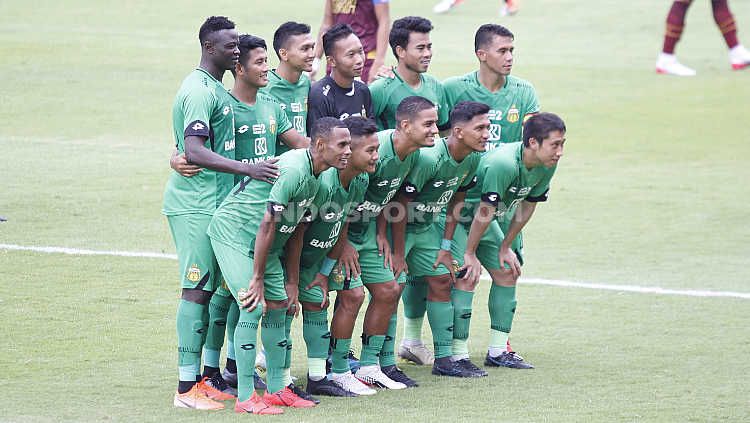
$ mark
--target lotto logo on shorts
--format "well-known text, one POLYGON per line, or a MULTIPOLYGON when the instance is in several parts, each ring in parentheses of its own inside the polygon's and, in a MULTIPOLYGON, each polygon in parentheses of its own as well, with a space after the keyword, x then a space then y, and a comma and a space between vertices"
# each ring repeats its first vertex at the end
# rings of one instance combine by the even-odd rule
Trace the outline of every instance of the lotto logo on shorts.
POLYGON ((193 282, 197 282, 200 280, 201 276, 201 271, 197 265, 198 264, 194 264, 188 269, 187 278, 187 279, 193 282))

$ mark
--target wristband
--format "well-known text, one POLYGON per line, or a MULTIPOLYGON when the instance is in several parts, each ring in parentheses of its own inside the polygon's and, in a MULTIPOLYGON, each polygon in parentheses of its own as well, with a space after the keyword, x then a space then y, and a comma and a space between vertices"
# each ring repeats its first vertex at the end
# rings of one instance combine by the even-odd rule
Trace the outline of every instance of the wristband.
POLYGON ((442 239, 440 249, 441 247, 441 250, 451 251, 452 247, 452 240, 446 239, 442 239))
POLYGON ((337 261, 332 259, 328 257, 326 257, 323 261, 319 273, 323 274, 325 276, 329 276, 335 265, 337 261))

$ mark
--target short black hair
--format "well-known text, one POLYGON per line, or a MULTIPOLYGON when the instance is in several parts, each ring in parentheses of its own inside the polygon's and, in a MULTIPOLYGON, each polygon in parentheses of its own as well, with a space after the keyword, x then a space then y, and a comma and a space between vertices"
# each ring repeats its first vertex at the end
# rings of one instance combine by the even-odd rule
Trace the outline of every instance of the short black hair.
POLYGON ((201 44, 205 42, 210 34, 223 30, 235 28, 235 23, 224 16, 209 16, 205 21, 200 27, 198 36, 201 44))
POLYGON ((346 125, 350 132, 351 138, 358 137, 368 136, 378 132, 377 126, 373 120, 360 116, 350 116, 343 121, 346 125))
POLYGON ((495 24, 482 24, 475 33, 475 40, 474 42, 475 52, 487 46, 495 36, 508 37, 514 40, 514 34, 507 28, 501 25, 495 24))
POLYGON ((248 34, 244 34, 239 37, 239 48, 240 54, 239 59, 239 63, 243 65, 248 58, 250 51, 259 48, 267 49, 266 43, 262 38, 248 34))
POLYGON ((330 117, 322 117, 315 121, 312 127, 311 134, 313 144, 316 139, 321 138, 329 138, 333 129, 336 128, 347 128, 347 125, 342 121, 336 118, 330 117))
POLYGON ((532 116, 523 124, 523 145, 527 147, 529 146, 529 140, 534 137, 541 146, 544 139, 549 136, 550 133, 554 131, 566 132, 566 127, 564 121, 556 114, 547 112, 543 112, 532 116))
POLYGON ((333 26, 327 31, 323 34, 322 38, 323 48, 325 55, 330 57, 333 53, 334 48, 334 44, 338 41, 349 36, 350 34, 354 34, 352 27, 347 24, 340 23, 333 26))
POLYGON ((300 35, 308 34, 312 31, 309 25, 292 21, 288 21, 280 25, 274 34, 273 41, 273 47, 278 57, 280 49, 284 48, 290 37, 300 35))
POLYGON ((451 111, 450 116, 450 120, 451 126, 468 122, 479 115, 488 114, 491 108, 487 104, 473 101, 463 101, 456 104, 451 111))
POLYGON ((405 49, 407 47, 410 33, 415 32, 427 34, 433 29, 432 23, 426 18, 414 16, 408 16, 395 20, 390 31, 389 39, 389 43, 392 49, 394 55, 398 59, 396 52, 396 47, 399 46, 405 49))
POLYGON ((395 114, 397 122, 401 122, 403 120, 413 120, 416 115, 424 110, 432 108, 436 108, 436 105, 426 98, 419 96, 410 96, 403 99, 399 104, 396 110, 396 114, 395 114))

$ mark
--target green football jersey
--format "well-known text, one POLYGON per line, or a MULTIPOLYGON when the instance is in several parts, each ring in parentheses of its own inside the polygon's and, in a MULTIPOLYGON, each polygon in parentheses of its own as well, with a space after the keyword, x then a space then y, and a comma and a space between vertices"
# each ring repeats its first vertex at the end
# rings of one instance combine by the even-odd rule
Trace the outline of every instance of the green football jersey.
MULTIPOLYGON (((275 70, 271 70, 268 74, 269 81, 267 86, 261 89, 260 92, 264 93, 278 101, 281 105, 281 109, 285 112, 289 120, 298 133, 307 137, 306 126, 308 103, 308 99, 311 83, 309 79, 306 75, 302 74, 295 85, 277 74, 275 70)), ((289 150, 291 148, 279 139, 276 146, 276 151, 279 155, 289 150)))
POLYGON ((404 98, 411 96, 420 96, 429 100, 436 105, 438 112, 438 126, 448 123, 450 108, 445 106, 444 90, 442 84, 435 78, 426 74, 420 74, 421 82, 419 88, 415 89, 405 82, 394 70, 395 78, 380 78, 373 82, 369 87, 372 99, 373 109, 373 114, 380 130, 394 129, 396 125, 396 111, 398 106, 404 98))
POLYGON ((434 221, 435 217, 442 213, 444 209, 457 191, 466 191, 474 185, 476 180, 475 175, 482 153, 478 152, 471 153, 459 163, 451 155, 448 149, 447 141, 444 137, 438 141, 435 146, 422 148, 418 159, 411 171, 406 178, 401 190, 409 198, 407 231, 418 232, 427 229, 434 221))
POLYGON ((353 238, 365 233, 370 222, 374 221, 384 206, 391 201, 400 188, 405 177, 411 170, 418 159, 420 152, 418 150, 410 154, 402 161, 395 152, 393 142, 393 129, 377 132, 379 143, 379 159, 374 173, 369 175, 369 182, 364 201, 356 209, 349 226, 349 233, 353 238))
MULTIPOLYGON (((274 99, 266 95, 258 93, 255 104, 251 106, 238 100, 234 106, 236 140, 235 159, 247 163, 257 163, 274 157, 279 154, 276 149, 278 135, 287 131, 292 127, 286 115, 281 109, 280 104, 274 99)), ((243 179, 243 175, 235 175, 235 183, 239 183, 243 179)))
POLYGON ((208 237, 224 243, 248 255, 253 255, 258 227, 267 209, 280 217, 276 224, 276 234, 269 253, 280 253, 284 245, 300 221, 309 211, 318 189, 319 179, 312 173, 312 160, 308 149, 296 149, 280 155, 278 163, 280 175, 272 185, 268 183, 247 177, 237 184, 216 211, 208 229, 208 237))
POLYGON ((489 118, 491 122, 488 151, 503 143, 508 143, 522 141, 522 130, 524 119, 531 114, 538 113, 540 108, 534 88, 529 82, 511 75, 507 76, 505 85, 499 90, 492 93, 478 81, 478 70, 462 76, 454 77, 444 80, 445 99, 447 108, 451 109, 458 103, 462 101, 474 101, 484 103, 490 107, 489 118))
MULTIPOLYGON (((221 83, 203 69, 198 68, 188 75, 183 82, 174 101, 172 114, 174 135, 177 149, 181 153, 185 151, 184 139, 188 136, 206 137, 204 145, 215 153, 227 158, 234 159, 235 148, 234 127, 233 98, 221 83)), ((234 184, 234 175, 215 171, 209 169, 205 169, 192 177, 183 177, 174 170, 170 176, 165 189, 162 212, 166 215, 175 215, 195 213, 212 215, 234 184)))
POLYGON ((463 222, 470 222, 474 215, 474 211, 480 200, 496 206, 496 217, 500 223, 510 221, 517 205, 524 200, 535 202, 546 201, 551 179, 555 172, 556 166, 548 168, 541 166, 527 169, 523 163, 523 144, 519 142, 504 145, 482 156, 476 175, 476 185, 467 192, 465 212, 463 222))
POLYGON ((312 207, 311 224, 305 232, 301 261, 302 267, 310 267, 321 261, 338 239, 340 231, 351 211, 363 201, 369 179, 366 173, 361 174, 350 181, 348 189, 344 188, 340 181, 338 169, 332 168, 327 170, 320 175, 320 186, 312 207))

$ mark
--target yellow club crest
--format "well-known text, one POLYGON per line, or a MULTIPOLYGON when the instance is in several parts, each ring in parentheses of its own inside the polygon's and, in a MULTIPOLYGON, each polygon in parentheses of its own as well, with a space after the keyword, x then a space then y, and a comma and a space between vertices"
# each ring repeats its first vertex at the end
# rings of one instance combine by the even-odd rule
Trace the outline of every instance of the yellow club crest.
POLYGON ((514 104, 508 111, 507 117, 507 121, 511 123, 515 123, 519 121, 520 116, 520 112, 519 111, 514 104))
POLYGON ((270 132, 272 135, 275 134, 277 127, 277 123, 276 121, 272 116, 269 120, 270 132))
POLYGON ((201 271, 197 265, 198 264, 194 264, 188 269, 187 278, 187 279, 193 282, 198 282, 201 278, 201 271))

